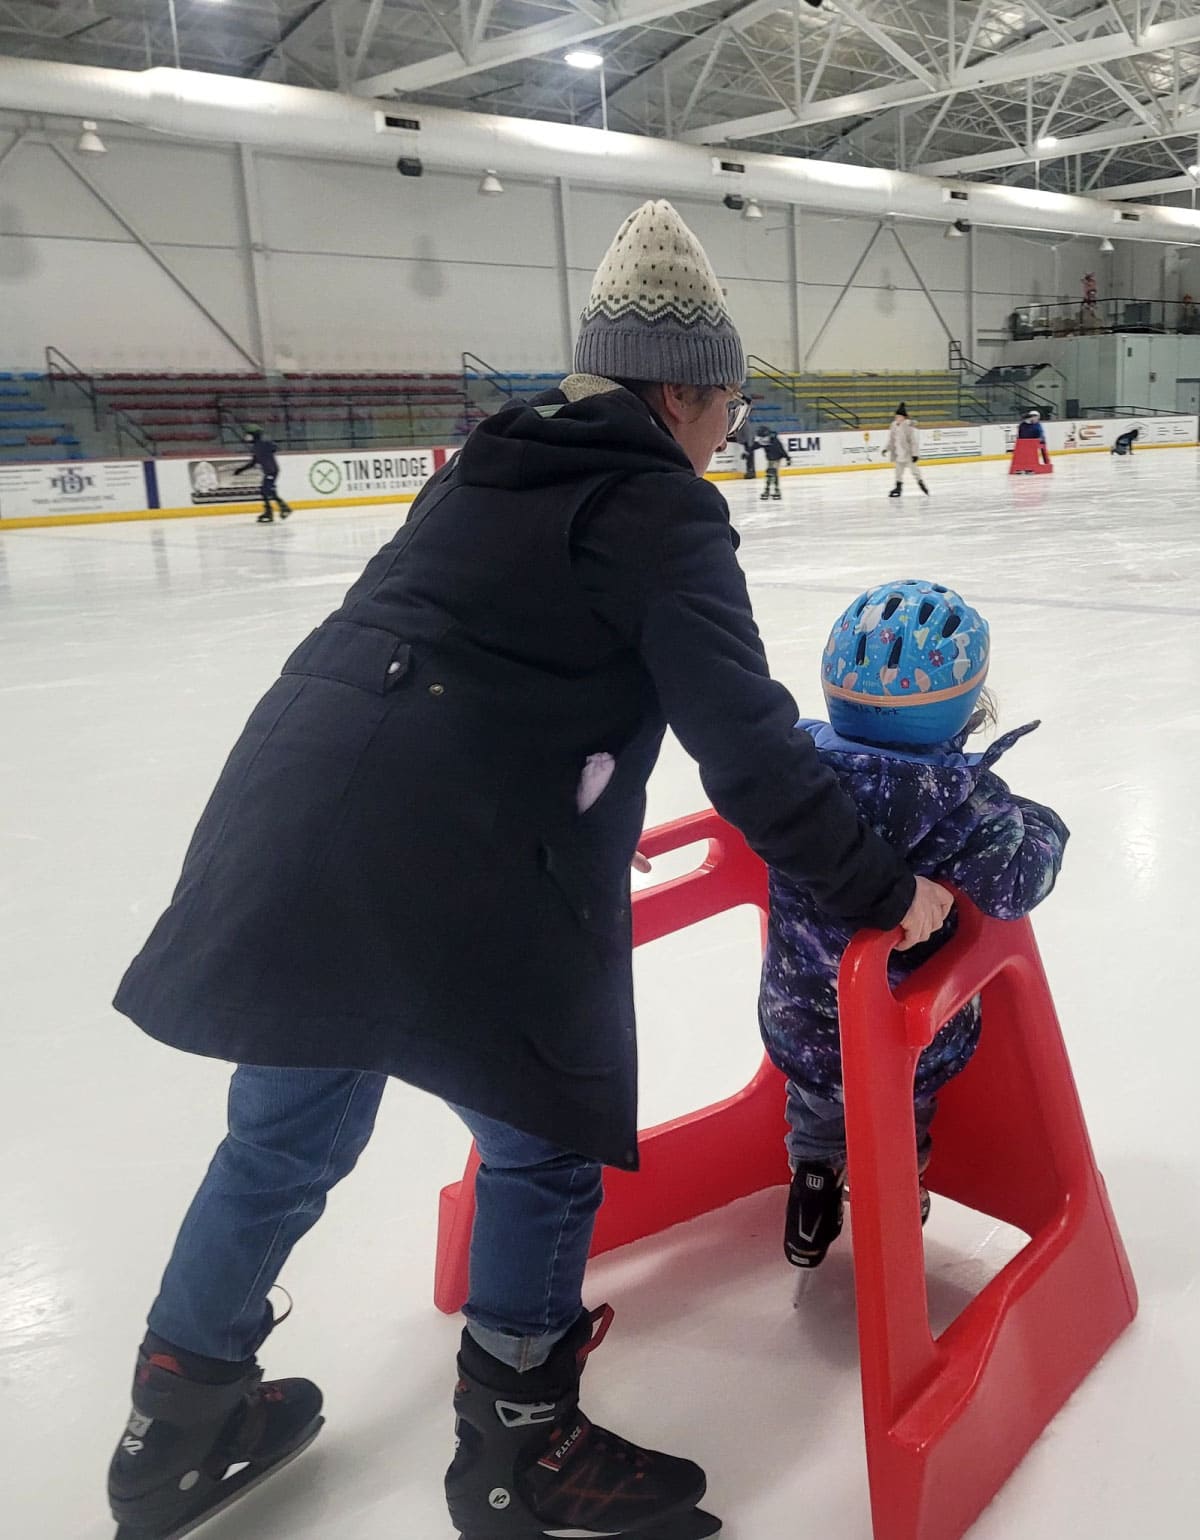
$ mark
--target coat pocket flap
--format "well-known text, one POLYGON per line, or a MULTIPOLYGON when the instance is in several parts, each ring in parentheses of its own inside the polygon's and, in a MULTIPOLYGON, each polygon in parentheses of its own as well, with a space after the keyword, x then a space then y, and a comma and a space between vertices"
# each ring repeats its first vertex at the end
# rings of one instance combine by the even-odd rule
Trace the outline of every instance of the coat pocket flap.
POLYGON ((283 673, 328 679, 379 694, 385 693, 403 681, 411 666, 411 646, 390 632, 340 619, 325 622, 305 639, 286 662, 283 673))

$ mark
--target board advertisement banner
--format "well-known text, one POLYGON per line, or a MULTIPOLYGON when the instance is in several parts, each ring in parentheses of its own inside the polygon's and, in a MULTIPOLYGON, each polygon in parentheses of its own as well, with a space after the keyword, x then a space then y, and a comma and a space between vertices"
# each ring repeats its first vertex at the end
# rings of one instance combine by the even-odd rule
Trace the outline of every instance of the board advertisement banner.
POLYGON ((0 464, 0 518, 44 518, 140 511, 150 507, 143 461, 80 461, 0 464))
MULTIPOLYGON (((278 489, 284 500, 301 503, 350 501, 371 498, 383 499, 416 493, 453 452, 440 447, 369 450, 341 450, 318 453, 279 453, 278 489)), ((159 460, 156 464, 160 506, 170 509, 252 503, 257 500, 262 477, 257 467, 245 469, 246 457, 244 453, 159 460)))
POLYGON ((930 459, 977 456, 983 453, 983 431, 981 426, 955 426, 919 430, 919 441, 921 457, 930 459))

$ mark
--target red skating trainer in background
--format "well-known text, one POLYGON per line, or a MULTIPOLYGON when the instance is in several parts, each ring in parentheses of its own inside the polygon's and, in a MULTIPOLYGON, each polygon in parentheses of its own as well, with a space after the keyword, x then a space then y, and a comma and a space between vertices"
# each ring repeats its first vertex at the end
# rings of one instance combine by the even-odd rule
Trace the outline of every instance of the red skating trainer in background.
POLYGON ((1035 410, 1029 412, 1019 426, 1010 464, 1009 474, 1048 474, 1054 471, 1048 453, 1044 427, 1041 421, 1040 413, 1035 410))

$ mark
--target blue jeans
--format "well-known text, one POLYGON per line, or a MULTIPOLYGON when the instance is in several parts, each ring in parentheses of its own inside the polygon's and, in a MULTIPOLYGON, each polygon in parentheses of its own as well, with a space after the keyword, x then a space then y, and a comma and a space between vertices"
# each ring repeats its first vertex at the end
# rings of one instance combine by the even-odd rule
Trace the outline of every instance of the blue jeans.
MULTIPOLYGON (((231 1079, 228 1102, 228 1129, 183 1222, 148 1322, 151 1331, 175 1346, 208 1357, 237 1363, 253 1356, 271 1329, 273 1318, 267 1295, 297 1241, 318 1221, 331 1188, 352 1170, 371 1136, 387 1077, 369 1072, 239 1067, 231 1079)), ((580 1315, 582 1284, 595 1216, 602 1197, 600 1165, 478 1114, 455 1108, 477 1141, 481 1158, 470 1268, 469 1331, 487 1351, 519 1370, 538 1366, 580 1315)))
MULTIPOLYGON (((789 1079, 787 1086, 788 1152, 793 1171, 799 1162, 823 1162, 840 1169, 846 1165, 847 1143, 844 1106, 842 1102, 823 1099, 789 1079)), ((919 1162, 922 1170, 927 1165, 932 1149, 931 1124, 937 1108, 936 1097, 914 1099, 915 1122, 919 1162)))

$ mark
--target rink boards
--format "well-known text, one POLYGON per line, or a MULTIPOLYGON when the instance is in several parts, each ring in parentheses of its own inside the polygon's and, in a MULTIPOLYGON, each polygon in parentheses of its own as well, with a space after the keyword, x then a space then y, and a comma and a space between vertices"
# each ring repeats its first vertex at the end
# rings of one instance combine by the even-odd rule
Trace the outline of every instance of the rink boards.
MULTIPOLYGON (((155 459, 0 464, 0 530, 222 514, 245 515, 261 507, 258 497, 259 471, 240 471, 244 453, 155 459)), ((292 508, 353 507, 411 502, 431 475, 456 452, 451 446, 341 450, 316 453, 280 453, 279 489, 292 508)), ((1145 418, 1077 419, 1045 424, 1050 455, 1108 451, 1117 436, 1135 426, 1141 431, 1136 450, 1197 447, 1200 427, 1194 414, 1145 418)), ((783 475, 881 469, 886 463, 887 429, 781 433, 792 463, 782 468, 783 475)), ((938 426, 919 430, 921 458, 933 464, 1007 459, 1016 437, 1016 424, 938 426)), ((715 458, 708 478, 719 481, 744 475, 742 448, 733 445, 715 458)))

